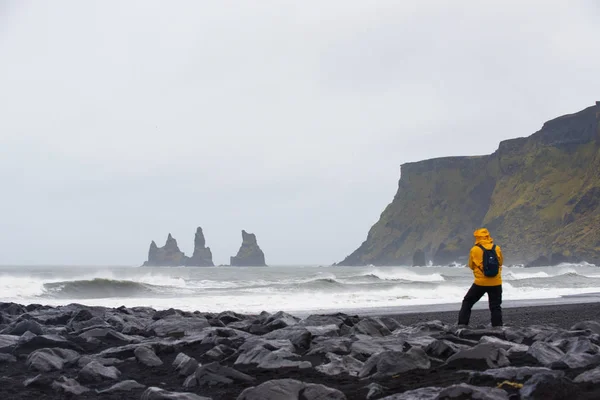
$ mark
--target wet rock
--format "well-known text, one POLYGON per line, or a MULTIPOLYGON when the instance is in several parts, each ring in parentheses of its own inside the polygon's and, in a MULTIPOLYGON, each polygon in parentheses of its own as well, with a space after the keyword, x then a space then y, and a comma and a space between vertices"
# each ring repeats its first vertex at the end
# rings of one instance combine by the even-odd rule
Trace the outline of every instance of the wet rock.
POLYGON ((16 357, 11 354, 0 353, 0 364, 7 363, 13 363, 17 361, 16 357))
POLYGON ((79 396, 91 390, 79 384, 76 380, 68 378, 63 376, 52 384, 52 388, 60 392, 77 396, 79 396))
POLYGON ((449 365, 454 364, 458 364, 463 362, 472 363, 477 360, 480 361, 479 367, 484 363, 487 368, 495 368, 508 366, 510 362, 507 357, 507 353, 504 349, 497 347, 493 344, 488 343, 484 344, 479 344, 472 348, 462 350, 448 358, 446 362, 449 365))
POLYGON ((278 380, 273 380, 265 382, 258 386, 245 389, 237 398, 237 400, 280 400, 284 399, 289 400, 319 400, 323 399, 332 400, 345 400, 346 396, 338 390, 327 387, 323 385, 306 383, 292 379, 282 379, 278 380))
POLYGON ((463 348, 456 344, 446 340, 434 340, 432 343, 428 344, 425 348, 426 353, 431 356, 437 358, 446 359, 453 355, 459 351, 463 348))
POLYGON ((301 361, 299 355, 293 353, 294 347, 289 340, 270 340, 261 339, 257 340, 249 340, 240 347, 240 354, 236 360, 234 365, 255 365, 259 368, 267 369, 290 368, 307 368, 312 367, 310 363, 305 361, 301 361))
POLYGON ((387 389, 381 385, 373 382, 368 385, 364 388, 367 390, 366 399, 369 400, 377 398, 384 394, 387 389))
POLYGON ((44 333, 42 328, 40 324, 33 320, 23 320, 12 326, 7 328, 2 331, 3 334, 13 335, 17 335, 19 336, 23 334, 28 331, 33 333, 36 335, 41 335, 44 333))
POLYGON ((139 343, 141 339, 120 333, 111 328, 92 328, 80 334, 79 333, 79 337, 86 339, 91 338, 102 338, 120 341, 126 343, 139 343))
POLYGON ((151 348, 144 346, 138 346, 134 351, 134 355, 138 362, 149 367, 155 367, 160 366, 164 363, 162 361, 155 353, 151 348))
POLYGON ((424 388, 421 388, 404 392, 405 393, 396 394, 382 398, 381 400, 433 400, 437 399, 439 394, 443 389, 438 387, 428 387, 424 388))
POLYGON ((587 371, 575 377, 574 382, 577 383, 585 383, 600 384, 600 367, 597 367, 597 368, 587 371))
POLYGON ((19 337, 14 335, 0 335, 0 353, 10 353, 17 344, 19 340, 19 337))
POLYGON ((306 328, 299 326, 288 326, 288 327, 276 330, 262 336, 264 337, 262 338, 269 339, 288 340, 294 345, 296 349, 308 349, 310 346, 312 335, 306 328))
POLYGON ((26 308, 19 304, 14 303, 10 302, 12 303, 0 303, 0 311, 10 316, 17 316, 26 313, 26 308))
POLYGON ((27 357, 26 362, 27 367, 33 370, 43 372, 47 372, 55 370, 61 371, 66 364, 72 364, 76 362, 79 357, 79 354, 73 350, 57 348, 43 348, 45 349, 40 349, 33 352, 27 357))
POLYGON ((20 339, 14 353, 21 354, 26 354, 38 349, 47 348, 58 348, 71 349, 80 352, 84 351, 79 346, 74 343, 67 340, 61 336, 49 334, 50 335, 28 336, 30 337, 21 336, 21 341, 20 339))
POLYGON ((184 353, 179 353, 176 357, 172 365, 179 374, 181 376, 188 376, 195 372, 199 365, 198 361, 194 358, 189 357, 184 353))
POLYGON ((537 341, 530 346, 527 354, 531 356, 537 360, 541 365, 548 366, 564 357, 565 354, 557 347, 545 342, 537 341))
POLYGON ((378 318, 367 317, 362 319, 356 324, 351 328, 351 333, 356 334, 362 334, 374 337, 380 337, 387 336, 391 334, 390 330, 382 320, 378 318))
POLYGON ((146 330, 147 332, 147 336, 152 336, 167 337, 165 336, 180 337, 192 334, 210 326, 206 318, 202 317, 191 317, 187 318, 176 315, 171 315, 156 321, 147 326, 146 330))
POLYGON ((470 374, 474 377, 478 377, 489 378, 493 380, 500 380, 517 381, 521 382, 526 380, 537 374, 543 373, 552 374, 558 377, 564 376, 564 372, 560 371, 552 371, 551 369, 543 367, 532 367, 526 366, 524 367, 509 367, 490 369, 480 372, 473 372, 470 374))
POLYGON ((519 392, 522 400, 539 400, 537 399, 550 400, 578 399, 579 390, 576 385, 565 377, 557 377, 553 374, 542 373, 535 375, 524 383, 524 385, 519 392))
POLYGON ((230 323, 242 321, 245 319, 245 316, 239 314, 232 311, 225 311, 220 313, 215 317, 226 325, 230 324, 230 323))
POLYGON ((508 400, 509 398, 508 393, 501 389, 485 387, 479 387, 461 383, 462 384, 453 385, 440 391, 436 399, 442 400, 451 399, 466 399, 464 398, 483 400, 508 400))
POLYGON ((462 329, 457 336, 466 339, 479 341, 482 337, 486 336, 491 337, 495 337, 506 341, 506 335, 504 330, 498 329, 493 329, 495 328, 490 329, 486 328, 480 329, 472 329, 466 328, 468 329, 462 329))
POLYGON ((26 379, 22 384, 26 387, 34 387, 43 388, 51 386, 53 379, 47 375, 39 374, 31 378, 26 379))
POLYGON ((594 333, 596 334, 600 334, 600 322, 594 321, 584 321, 576 324, 572 326, 570 330, 574 331, 577 330, 589 330, 594 333))
POLYGON ((299 319, 283 311, 280 311, 268 317, 264 323, 264 327, 266 332, 270 332, 278 329, 282 329, 288 327, 296 325, 298 323, 299 319))
POLYGON ((348 317, 346 314, 340 313, 336 314, 328 315, 315 314, 311 315, 304 319, 299 322, 299 325, 307 327, 312 326, 323 326, 334 325, 340 328, 348 317))
POLYGON ((429 369, 431 365, 430 361, 425 352, 419 348, 411 348, 408 352, 389 351, 385 351, 372 356, 365 362, 363 367, 359 373, 359 378, 370 376, 374 379, 388 378, 405 372, 417 369, 429 369))
POLYGON ((234 349, 225 345, 217 345, 210 350, 203 354, 203 357, 207 358, 214 361, 219 361, 224 359, 232 355, 235 351, 234 349))
POLYGON ((363 361, 375 354, 385 351, 394 351, 401 352, 408 349, 403 339, 392 337, 372 337, 364 335, 358 335, 359 339, 351 344, 350 349, 351 355, 363 361))
POLYGON ((171 392, 161 389, 157 387, 150 387, 142 393, 141 400, 211 400, 210 398, 197 395, 193 393, 181 392, 171 392))
POLYGON ((336 337, 340 335, 340 328, 334 324, 329 325, 315 326, 306 326, 306 330, 310 332, 313 337, 325 336, 328 337, 336 337))
POLYGON ((105 366, 96 361, 92 361, 85 366, 79 373, 78 378, 81 382, 100 382, 106 380, 118 380, 121 374, 119 370, 113 366, 105 366))
POLYGON ((106 389, 98 391, 99 394, 104 394, 118 392, 128 392, 139 389, 143 389, 147 386, 140 384, 134 380, 127 380, 117 383, 110 387, 106 389))
POLYGON ((515 343, 492 336, 482 336, 478 343, 484 344, 489 343, 487 344, 492 344, 497 347, 502 348, 507 351, 509 356, 514 355, 527 353, 529 346, 522 344, 515 343))
POLYGON ((196 384, 200 386, 222 386, 229 385, 235 382, 238 383, 252 383, 255 379, 248 375, 229 367, 221 365, 218 363, 214 362, 198 367, 195 372, 194 376, 196 380, 196 384))
POLYGON ((95 356, 89 356, 85 355, 87 356, 83 356, 78 359, 77 364, 80 368, 83 368, 88 364, 93 361, 95 361, 99 363, 104 366, 111 366, 119 364, 124 362, 120 360, 115 358, 107 358, 95 356))
POLYGON ((328 353, 340 354, 342 355, 350 353, 351 346, 354 341, 350 338, 346 337, 336 337, 332 338, 319 338, 315 340, 311 347, 307 355, 315 355, 320 354, 324 355, 328 353))
MULTIPOLYGON (((592 366, 600 365, 600 355, 596 354, 580 353, 569 352, 562 357, 558 362, 564 363, 567 367, 572 369, 585 368, 592 366)), ((554 363, 550 364, 553 365, 554 363)))
POLYGON ((316 370, 326 375, 333 376, 343 374, 347 374, 351 376, 358 376, 364 365, 364 363, 349 355, 337 355, 333 353, 329 353, 326 355, 330 362, 316 367, 316 370))

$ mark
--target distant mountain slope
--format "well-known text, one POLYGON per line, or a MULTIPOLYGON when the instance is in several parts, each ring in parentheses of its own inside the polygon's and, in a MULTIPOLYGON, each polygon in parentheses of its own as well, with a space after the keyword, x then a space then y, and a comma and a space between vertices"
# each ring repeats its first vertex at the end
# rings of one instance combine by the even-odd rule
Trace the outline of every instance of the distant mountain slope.
POLYGON ((387 265, 410 264, 415 250, 423 249, 427 258, 435 264, 445 264, 455 261, 464 262, 472 243, 472 233, 476 228, 484 226, 490 230, 496 242, 501 244, 508 263, 556 263, 572 260, 584 260, 600 264, 600 101, 595 106, 546 122, 541 130, 528 137, 502 141, 497 151, 490 155, 477 157, 450 157, 403 164, 397 194, 381 215, 380 219, 369 231, 366 241, 339 265, 387 265))

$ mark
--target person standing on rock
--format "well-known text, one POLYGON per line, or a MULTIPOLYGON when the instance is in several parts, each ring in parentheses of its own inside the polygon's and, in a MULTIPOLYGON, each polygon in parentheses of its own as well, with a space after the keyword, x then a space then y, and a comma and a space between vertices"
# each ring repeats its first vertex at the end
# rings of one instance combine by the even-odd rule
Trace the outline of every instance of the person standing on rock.
POLYGON ((472 307, 480 300, 483 295, 487 293, 491 315, 491 323, 493 327, 503 326, 501 303, 502 303, 502 280, 501 276, 503 261, 503 256, 500 247, 494 243, 487 229, 481 228, 474 231, 475 244, 470 251, 468 266, 473 272, 474 276, 474 282, 468 291, 463 300, 461 309, 459 313, 458 326, 467 326, 469 323, 472 307))

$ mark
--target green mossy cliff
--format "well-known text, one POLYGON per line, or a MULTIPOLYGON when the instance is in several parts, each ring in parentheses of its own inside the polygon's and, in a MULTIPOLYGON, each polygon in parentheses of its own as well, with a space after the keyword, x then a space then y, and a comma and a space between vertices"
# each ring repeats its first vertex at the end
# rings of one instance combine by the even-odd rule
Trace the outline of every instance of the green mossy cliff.
POLYGON ((417 250, 424 250, 427 259, 436 264, 466 261, 466 256, 473 243, 472 232, 478 227, 488 227, 497 244, 501 244, 507 264, 554 264, 564 261, 583 260, 600 264, 600 101, 595 106, 546 122, 541 130, 526 138, 519 138, 501 142, 497 151, 490 155, 474 157, 450 157, 403 164, 397 194, 381 215, 380 219, 371 229, 365 242, 339 265, 410 265, 417 250))

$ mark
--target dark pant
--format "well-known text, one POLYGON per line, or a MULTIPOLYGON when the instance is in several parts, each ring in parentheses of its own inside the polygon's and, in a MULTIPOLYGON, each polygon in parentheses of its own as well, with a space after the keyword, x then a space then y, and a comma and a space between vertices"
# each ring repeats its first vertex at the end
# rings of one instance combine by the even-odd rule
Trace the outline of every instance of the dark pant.
POLYGON ((465 296, 463 300, 461 309, 459 313, 459 318, 458 325, 468 325, 471 314, 471 310, 475 303, 477 303, 486 292, 488 295, 489 307, 491 314, 491 320, 492 326, 503 326, 502 315, 502 310, 501 306, 502 300, 502 285, 494 286, 481 286, 473 284, 465 296))

